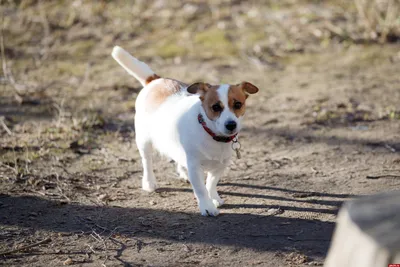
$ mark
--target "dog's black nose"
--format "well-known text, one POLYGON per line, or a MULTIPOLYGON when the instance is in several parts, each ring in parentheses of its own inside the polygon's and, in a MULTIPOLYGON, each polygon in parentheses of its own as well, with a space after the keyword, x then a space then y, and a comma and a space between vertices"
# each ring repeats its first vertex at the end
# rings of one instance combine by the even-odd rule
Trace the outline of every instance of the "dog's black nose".
POLYGON ((229 121, 225 123, 226 130, 227 129, 229 130, 232 131, 237 127, 237 123, 234 121, 229 121))

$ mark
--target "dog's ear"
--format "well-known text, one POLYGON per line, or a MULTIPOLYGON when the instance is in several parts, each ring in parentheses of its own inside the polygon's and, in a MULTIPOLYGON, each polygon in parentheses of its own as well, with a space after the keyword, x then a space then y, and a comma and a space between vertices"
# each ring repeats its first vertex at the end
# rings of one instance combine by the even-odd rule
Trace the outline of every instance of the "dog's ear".
POLYGON ((200 95, 204 95, 205 91, 206 93, 210 86, 210 85, 206 83, 201 82, 197 82, 192 84, 187 87, 187 92, 192 93, 190 94, 195 94, 199 93, 200 95))
POLYGON ((245 81, 240 84, 239 85, 245 93, 246 94, 246 98, 249 94, 254 94, 258 92, 259 90, 256 86, 248 82, 245 81))

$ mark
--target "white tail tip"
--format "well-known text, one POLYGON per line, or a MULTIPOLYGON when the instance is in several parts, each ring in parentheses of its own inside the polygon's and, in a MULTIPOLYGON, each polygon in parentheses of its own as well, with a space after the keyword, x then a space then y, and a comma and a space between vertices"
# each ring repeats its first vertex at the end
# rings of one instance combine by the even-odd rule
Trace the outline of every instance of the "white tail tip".
POLYGON ((149 82, 149 77, 151 77, 156 74, 151 70, 149 66, 142 62, 137 59, 130 54, 122 48, 118 46, 115 46, 112 51, 111 55, 129 74, 133 76, 144 86, 149 82))

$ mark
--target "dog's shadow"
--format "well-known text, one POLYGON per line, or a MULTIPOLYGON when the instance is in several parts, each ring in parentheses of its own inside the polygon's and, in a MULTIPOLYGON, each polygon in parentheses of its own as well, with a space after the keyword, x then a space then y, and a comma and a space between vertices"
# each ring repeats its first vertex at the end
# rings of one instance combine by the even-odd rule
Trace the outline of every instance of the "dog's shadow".
MULTIPOLYGON (((332 214, 337 214, 338 210, 345 199, 358 197, 357 195, 347 194, 334 194, 308 191, 294 190, 270 186, 265 186, 237 183, 231 183, 222 183, 218 185, 218 192, 223 198, 228 196, 239 197, 250 199, 256 199, 275 200, 283 202, 306 204, 312 204, 320 206, 325 206, 330 208, 300 207, 293 205, 281 205, 255 204, 244 203, 238 204, 232 204, 226 203, 220 208, 226 210, 239 208, 248 209, 264 209, 279 208, 283 210, 332 214), (262 194, 252 193, 242 193, 231 190, 223 190, 228 187, 233 188, 248 188, 262 190, 262 194), (277 196, 266 193, 265 191, 273 191, 286 193, 285 196, 277 196), (313 198, 318 196, 318 199, 313 198), (286 197, 288 195, 291 197, 286 197)), ((161 187, 156 190, 157 193, 183 192, 188 193, 192 193, 192 189, 188 188, 181 188, 161 187)))
MULTIPOLYGON (((114 233, 133 238, 153 238, 182 243, 200 243, 250 249, 260 251, 300 251, 311 257, 318 256, 322 257, 326 254, 334 227, 334 223, 309 219, 292 218, 277 216, 270 216, 242 213, 228 213, 229 209, 236 208, 236 205, 224 205, 225 211, 219 216, 215 218, 203 217, 196 213, 186 213, 147 208, 133 208, 106 206, 83 205, 73 203, 67 204, 37 197, 0 195, 1 207, 0 223, 5 226, 14 226, 66 233, 81 233, 90 232, 93 228, 100 227, 104 229, 113 229, 114 233), (37 214, 34 220, 29 219, 29 214, 37 214)), ((190 189, 163 188, 158 191, 180 191, 191 192, 190 189)), ((109 232, 101 231, 102 235, 109 235, 109 232)), ((239 207, 254 207, 243 204, 239 207)), ((313 210, 317 212, 325 212, 322 210, 313 210)), ((283 209, 290 209, 290 207, 283 207, 283 209)))

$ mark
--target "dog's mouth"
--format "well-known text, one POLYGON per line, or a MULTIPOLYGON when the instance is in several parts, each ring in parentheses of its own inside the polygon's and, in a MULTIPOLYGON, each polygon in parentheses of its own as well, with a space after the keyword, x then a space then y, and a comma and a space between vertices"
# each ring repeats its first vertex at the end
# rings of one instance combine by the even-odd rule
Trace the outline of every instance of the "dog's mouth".
POLYGON ((233 130, 229 130, 225 129, 224 131, 219 133, 218 135, 220 135, 226 137, 230 137, 234 135, 238 134, 239 130, 237 129, 233 130))
POLYGON ((218 129, 218 127, 214 127, 216 128, 211 128, 215 135, 223 137, 231 137, 237 134, 238 134, 239 130, 237 129, 231 130, 225 129, 227 128, 223 129, 218 129))
POLYGON ((233 131, 226 130, 226 134, 225 132, 224 135, 229 137, 230 136, 237 134, 239 132, 237 130, 233 130, 233 131))

